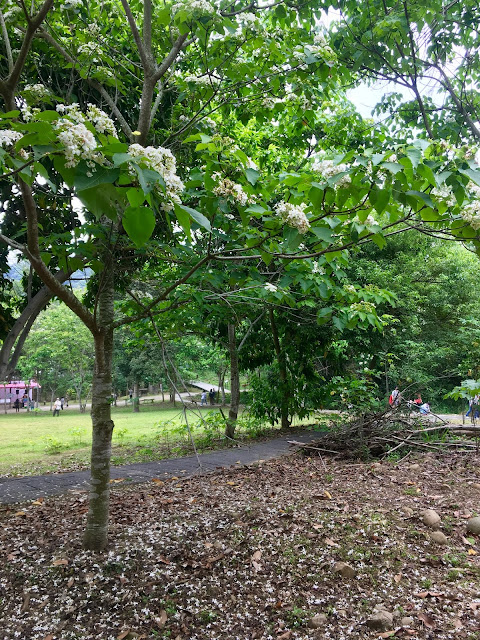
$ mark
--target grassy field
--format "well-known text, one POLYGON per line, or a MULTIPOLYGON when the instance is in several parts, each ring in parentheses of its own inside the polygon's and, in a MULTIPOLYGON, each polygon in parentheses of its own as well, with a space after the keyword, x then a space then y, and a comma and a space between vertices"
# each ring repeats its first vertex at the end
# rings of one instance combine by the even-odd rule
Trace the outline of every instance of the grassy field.
MULTIPOLYGON (((75 468, 77 462, 80 465, 87 461, 91 442, 91 419, 88 413, 82 414, 78 411, 68 409, 60 412, 60 416, 54 418, 50 412, 0 414, 0 474, 39 473, 50 470, 57 470, 66 466, 75 468)), ((131 407, 114 407, 112 411, 115 424, 113 439, 114 446, 113 453, 118 453, 117 449, 124 450, 134 447, 146 446, 154 442, 159 433, 158 424, 169 421, 169 426, 164 430, 173 429, 184 422, 183 413, 180 407, 150 405, 143 405, 139 413, 133 413, 131 407)), ((192 412, 187 412, 190 422, 198 422, 198 417, 192 412)))

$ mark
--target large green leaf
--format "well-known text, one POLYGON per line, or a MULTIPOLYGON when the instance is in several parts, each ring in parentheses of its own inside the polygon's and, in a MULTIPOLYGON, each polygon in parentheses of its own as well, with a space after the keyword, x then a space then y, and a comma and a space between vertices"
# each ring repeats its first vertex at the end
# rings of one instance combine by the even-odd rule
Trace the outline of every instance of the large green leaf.
POLYGON ((78 197, 84 206, 94 215, 98 218, 106 216, 114 221, 117 217, 118 195, 115 187, 111 184, 104 184, 88 189, 84 189, 78 192, 78 197))
POLYGON ((175 208, 176 212, 179 209, 187 213, 196 221, 198 225, 204 228, 208 231, 211 231, 211 227, 210 222, 204 215, 196 210, 191 208, 184 205, 176 205, 175 208))
POLYGON ((74 186, 78 192, 86 189, 90 189, 100 185, 109 184, 114 183, 120 177, 120 169, 100 168, 93 171, 87 165, 82 163, 77 169, 74 180, 74 186))
POLYGON ((123 226, 127 234, 137 247, 144 245, 150 238, 153 232, 155 225, 155 216, 152 210, 147 207, 134 207, 130 206, 125 209, 122 221, 123 226))

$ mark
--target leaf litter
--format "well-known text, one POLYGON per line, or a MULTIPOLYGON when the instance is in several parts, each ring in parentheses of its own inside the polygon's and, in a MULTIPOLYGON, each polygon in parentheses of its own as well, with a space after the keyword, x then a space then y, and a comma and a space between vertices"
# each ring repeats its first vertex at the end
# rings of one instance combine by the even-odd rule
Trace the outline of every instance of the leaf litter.
POLYGON ((0 637, 4 640, 112 640, 133 638, 293 640, 395 637, 480 639, 480 556, 467 553, 480 550, 480 538, 466 534, 465 513, 479 514, 480 489, 475 487, 480 460, 474 454, 424 455, 407 462, 376 464, 374 476, 369 465, 326 459, 322 462, 297 455, 245 468, 237 468, 178 482, 178 478, 134 486, 112 483, 109 549, 99 554, 81 549, 87 497, 84 493, 37 500, 20 505, 0 507, 0 542, 2 557, 0 568, 0 637), (420 516, 424 509, 436 509, 441 517, 440 527, 447 537, 447 545, 434 544, 420 516), (365 623, 379 609, 390 613, 391 628, 374 630, 365 623), (340 563, 348 564, 354 572, 337 573, 333 568, 340 563), (420 493, 405 490, 408 486, 419 487, 420 493))

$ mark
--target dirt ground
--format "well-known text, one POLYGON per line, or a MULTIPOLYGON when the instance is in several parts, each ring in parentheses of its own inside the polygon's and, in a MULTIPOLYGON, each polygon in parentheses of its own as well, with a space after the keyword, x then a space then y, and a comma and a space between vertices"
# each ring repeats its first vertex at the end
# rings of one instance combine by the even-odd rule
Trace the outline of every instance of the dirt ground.
POLYGON ((128 487, 119 480, 112 484, 112 520, 109 549, 100 555, 81 550, 81 535, 87 507, 87 495, 82 493, 0 508, 0 638, 27 640, 128 640, 134 638, 292 640, 390 637, 480 640, 480 538, 467 532, 467 519, 480 514, 480 457, 470 454, 412 456, 399 463, 360 464, 297 456, 183 481, 175 479, 128 487), (423 522, 424 509, 433 509, 440 515, 439 534, 423 522))

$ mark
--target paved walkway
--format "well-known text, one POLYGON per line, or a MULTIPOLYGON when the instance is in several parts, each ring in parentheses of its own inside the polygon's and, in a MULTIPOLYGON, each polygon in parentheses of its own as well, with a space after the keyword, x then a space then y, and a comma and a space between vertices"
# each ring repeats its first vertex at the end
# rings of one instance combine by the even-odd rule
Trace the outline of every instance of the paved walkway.
MULTIPOLYGON (((292 430, 290 434, 269 440, 199 455, 199 460, 194 456, 172 459, 167 459, 154 462, 132 464, 111 468, 111 480, 122 478, 125 482, 142 483, 154 478, 187 477, 195 473, 210 473, 219 469, 248 464, 281 456, 291 452, 289 441, 293 440, 307 443, 319 438, 319 432, 292 430)), ((89 482, 89 470, 73 472, 14 478, 0 478, 0 503, 12 503, 33 500, 42 497, 64 494, 70 491, 87 490, 89 482)))

